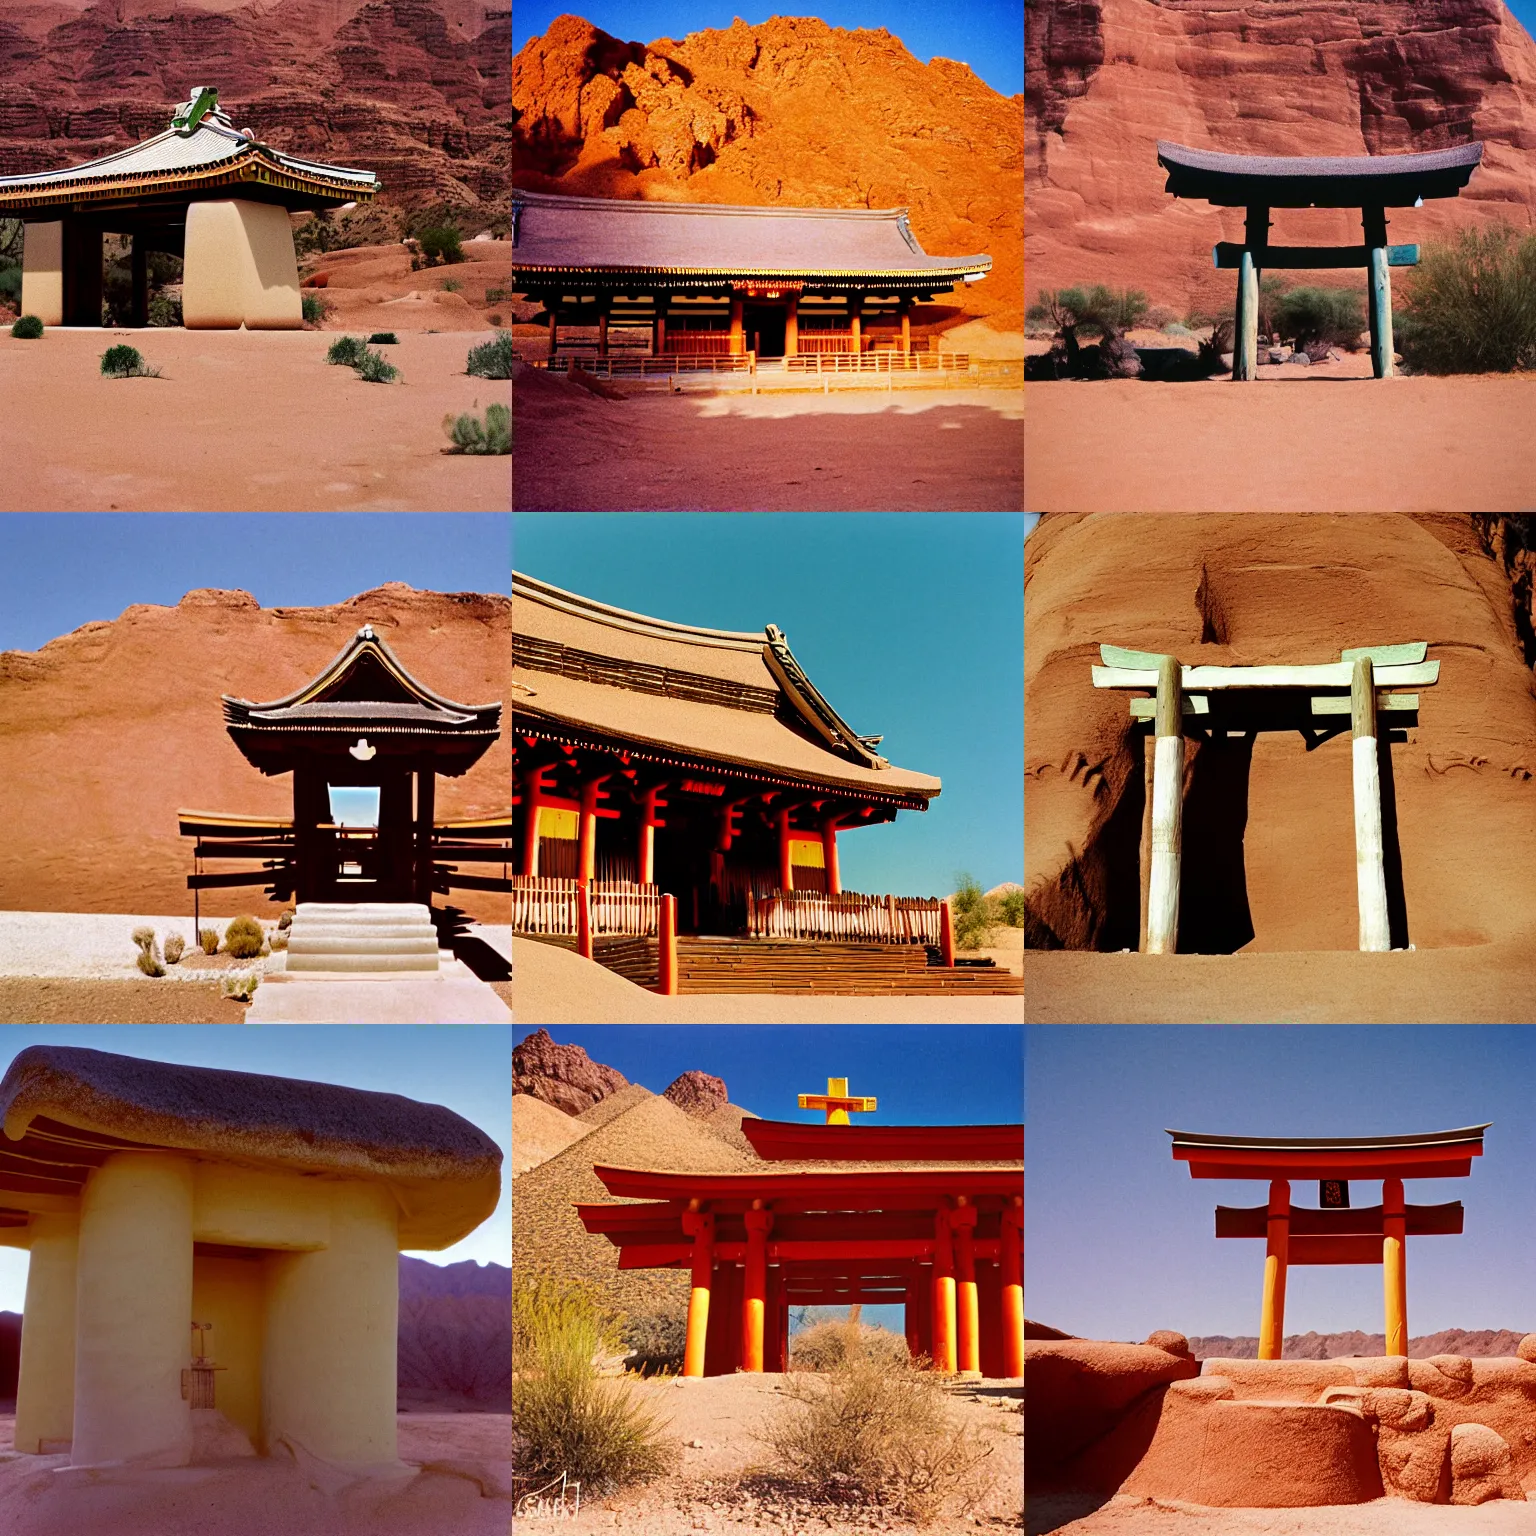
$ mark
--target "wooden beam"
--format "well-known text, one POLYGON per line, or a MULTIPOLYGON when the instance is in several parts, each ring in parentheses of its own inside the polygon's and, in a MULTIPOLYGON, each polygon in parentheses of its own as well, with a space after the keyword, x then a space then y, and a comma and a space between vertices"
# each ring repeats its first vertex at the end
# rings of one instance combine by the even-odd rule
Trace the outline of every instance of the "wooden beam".
MULTIPOLYGON (((1265 246, 1262 257, 1264 269, 1288 270, 1325 269, 1360 269, 1370 266, 1370 248, 1364 245, 1353 246, 1309 247, 1265 246)), ((1220 242, 1212 248, 1215 269, 1239 269, 1244 246, 1237 242, 1220 242)), ((1388 266, 1409 267, 1420 263, 1420 247, 1416 244, 1386 246, 1388 266)))
MULTIPOLYGON (((1384 1207, 1380 1205, 1365 1207, 1317 1209, 1293 1208, 1291 1215, 1292 1240, 1302 1236, 1323 1238, 1360 1237, 1378 1241, 1385 1231, 1383 1224, 1384 1207)), ((1460 1200, 1431 1205, 1406 1205, 1407 1236, 1460 1235, 1464 1230, 1464 1208, 1460 1200)), ((1218 1239, 1249 1239, 1266 1237, 1267 1207, 1215 1207, 1215 1234, 1218 1239)))
MULTIPOLYGON (((1416 712, 1419 707, 1418 694, 1393 694, 1377 692, 1377 712, 1400 713, 1416 712)), ((1310 701, 1311 710, 1314 715, 1350 715, 1352 711, 1352 700, 1343 694, 1330 696, 1313 696, 1310 701)))
MULTIPOLYGON (((1186 692, 1236 688, 1267 687, 1345 688, 1352 686, 1353 663, 1340 662, 1305 665, 1236 667, 1216 666, 1183 666, 1181 684, 1186 692)), ((1438 681, 1439 660, 1412 665, 1376 667, 1375 673, 1376 686, 1428 686, 1438 681)), ((1093 666, 1094 687, 1155 689, 1158 685, 1158 674, 1150 669, 1093 666)))
POLYGON ((1383 952, 1391 949, 1385 885, 1383 840, 1373 664, 1366 656, 1354 660, 1351 700, 1355 842, 1357 859, 1358 939, 1360 951, 1383 952))
POLYGON ((1147 954, 1175 953, 1177 945, 1181 857, 1183 755, 1181 669, 1176 657, 1163 657, 1157 675, 1152 841, 1148 904, 1147 954))
MULTIPOLYGON (((1368 656, 1376 667, 1424 662, 1427 654, 1427 643, 1422 640, 1398 644, 1378 645, 1342 650, 1340 660, 1351 663, 1360 656, 1368 656)), ((1163 653, 1142 651, 1101 643, 1099 648, 1101 660, 1106 666, 1139 670, 1157 670, 1163 653)))
POLYGON ((1369 303, 1374 373, 1377 378, 1392 378, 1394 371, 1394 345, 1390 274, 1387 252, 1385 210, 1380 207, 1367 207, 1361 214, 1369 255, 1369 303))

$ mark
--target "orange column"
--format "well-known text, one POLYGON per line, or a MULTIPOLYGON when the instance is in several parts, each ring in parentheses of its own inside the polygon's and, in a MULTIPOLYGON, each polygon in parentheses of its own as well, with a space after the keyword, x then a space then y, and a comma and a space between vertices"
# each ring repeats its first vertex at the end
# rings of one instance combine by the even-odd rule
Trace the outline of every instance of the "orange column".
POLYGON ((675 897, 670 894, 663 894, 660 900, 660 911, 658 961, 658 991, 663 995, 672 996, 677 995, 676 925, 675 897))
POLYGON ((942 903, 940 944, 942 965, 950 968, 954 968, 954 938, 952 913, 950 903, 946 900, 942 903))
POLYGON ((934 1368, 941 1372, 953 1374, 957 1371, 957 1331, 954 1256, 948 1209, 941 1206, 935 1213, 935 1241, 932 1286, 932 1331, 934 1368))
POLYGON ((578 883, 578 953, 581 958, 593 959, 593 952, 591 913, 590 886, 585 880, 578 883))
POLYGON ((851 335, 851 350, 855 353, 862 352, 862 334, 861 323, 863 294, 849 294, 848 301, 851 335))
POLYGON ((785 356, 790 357, 796 356, 798 351, 798 294, 792 294, 787 298, 785 328, 785 356))
POLYGON ((793 892, 793 871, 791 853, 790 822, 791 813, 787 807, 778 811, 779 863, 780 890, 787 895, 793 892))
POLYGON ((581 785, 580 793, 579 852, 578 879, 589 882, 595 878, 595 840, 597 803, 602 786, 610 775, 604 775, 581 785))
POLYGON ((740 294, 733 294, 730 300, 730 317, 729 348, 731 355, 744 353, 743 319, 744 315, 744 303, 740 294))
POLYGON ((534 770, 525 777, 522 804, 524 815, 524 841, 520 872, 522 876, 537 877, 539 860, 539 814, 542 797, 543 779, 542 770, 534 770))
POLYGON ((1022 1377, 1024 1368, 1024 1323, 1022 1269, 1022 1195, 1015 1195, 1003 1212, 1000 1233, 1001 1302, 1004 1374, 1009 1377, 1022 1377))
POLYGON ((823 824, 821 832, 825 870, 829 894, 836 895, 842 893, 837 845, 837 827, 835 818, 828 818, 823 824))
POLYGON ((1290 1212, 1289 1181, 1274 1179, 1271 1183, 1267 1220, 1267 1244, 1258 1359, 1281 1359, 1284 1333, 1284 1315, 1290 1212))
POLYGON ((911 348, 910 317, 912 305, 912 299, 903 297, 899 302, 898 308, 900 317, 901 329, 901 350, 903 354, 910 354, 911 348))
POLYGON ((654 875, 654 829, 665 824, 657 817, 657 809, 666 805, 659 798, 666 786, 656 785, 645 790, 642 802, 638 852, 638 883, 645 885, 653 883, 654 875))
POLYGON ((1406 1213, 1403 1182, 1399 1177, 1383 1180, 1383 1269, 1385 1312, 1385 1355, 1406 1357, 1408 1352, 1406 1300, 1406 1213))
POLYGON ((743 1213, 747 1236, 741 1321, 742 1329, 742 1371, 761 1373, 764 1367, 764 1324, 767 1272, 767 1235, 772 1225, 772 1212, 763 1208, 762 1200, 754 1200, 752 1208, 743 1213))
POLYGON ((549 359, 552 363, 557 353, 557 342, 559 319, 559 308, 557 304, 549 305, 549 332, 548 355, 549 359))
POLYGON ((955 1246, 956 1275, 957 1361, 961 1373, 980 1374, 979 1313, 974 1260, 974 1232, 978 1214, 965 1196, 958 1196, 956 1208, 950 1214, 955 1246))
POLYGON ((653 355, 660 356, 667 351, 666 323, 671 294, 663 293, 654 296, 653 302, 654 306, 652 349, 653 355))
POLYGON ((682 1215, 683 1230, 693 1238, 692 1263, 692 1281, 687 1318, 683 1375, 689 1377, 703 1377, 712 1273, 715 1220, 712 1213, 702 1213, 697 1210, 698 1200, 690 1201, 690 1209, 682 1215))

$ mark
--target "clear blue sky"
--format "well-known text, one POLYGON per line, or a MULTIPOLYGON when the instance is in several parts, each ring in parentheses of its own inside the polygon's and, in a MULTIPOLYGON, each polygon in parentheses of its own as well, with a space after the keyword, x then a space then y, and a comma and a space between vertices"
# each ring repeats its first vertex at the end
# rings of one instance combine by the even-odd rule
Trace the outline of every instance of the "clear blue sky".
MULTIPOLYGON (((1409 1181, 1410 1203, 1464 1202, 1464 1235, 1410 1239, 1407 1258, 1409 1331, 1412 1337, 1448 1328, 1536 1330, 1536 1131, 1529 1108, 1536 1069, 1536 1031, 1521 1027, 1315 1026, 1038 1026, 1027 1029, 1028 1161, 1026 1311, 1035 1320, 1084 1336, 1138 1341, 1159 1327, 1196 1335, 1256 1335, 1265 1255, 1262 1241, 1214 1239, 1214 1205, 1256 1206, 1267 1200, 1267 1186, 1257 1181, 1194 1180, 1172 1157, 1165 1128, 1221 1134, 1328 1136, 1415 1133, 1493 1122, 1469 1178, 1409 1181)), ((1384 1323, 1380 1266, 1307 1266, 1290 1270, 1285 1332, 1380 1331, 1384 1323)), ((1354 1205, 1379 1204, 1381 1181, 1360 1181, 1350 1189, 1354 1205)), ((1317 1206, 1316 1182, 1294 1181, 1294 1203, 1317 1206)))
MULTIPOLYGON (((224 1026, 122 1026, 62 1027, 0 1026, 0 1075, 19 1051, 33 1044, 78 1046, 159 1061, 321 1081, 362 1089, 399 1094, 448 1107, 490 1135, 502 1149, 509 1169, 511 1152, 510 1075, 511 1026, 295 1026, 235 1028, 224 1026)), ((436 1265, 462 1261, 510 1263, 510 1178, 504 1174, 502 1196, 496 1213, 471 1235, 450 1249, 413 1255, 436 1265)), ((22 1311, 28 1258, 24 1251, 0 1247, 0 1310, 22 1311)))
POLYGON ((896 765, 942 778, 943 791, 926 812, 900 811, 895 822, 852 833, 839 840, 842 881, 848 891, 936 896, 951 892, 956 871, 970 871, 986 889, 1022 878, 1022 540, 1019 514, 515 514, 515 568, 600 601, 668 620, 745 632, 778 623, 808 676, 857 732, 885 735, 880 751, 896 765))
POLYGON ((0 649, 33 650, 87 622, 114 619, 131 603, 176 604, 189 589, 222 588, 248 590, 264 607, 330 605, 393 579, 423 590, 507 592, 510 539, 508 514, 473 513, 455 514, 93 514, 45 513, 0 516, 0 649))
POLYGON ((744 10, 727 0, 687 0, 669 4, 662 0, 607 0, 582 6, 571 0, 520 0, 514 8, 513 52, 520 51, 529 38, 542 35, 557 16, 574 13, 623 41, 649 43, 666 36, 680 42, 690 32, 729 28, 736 16, 755 26, 776 15, 814 14, 830 26, 850 30, 887 28, 924 64, 937 54, 963 63, 1001 94, 1012 95, 1023 91, 1023 0, 972 0, 965 4, 925 4, 918 0, 846 0, 818 6, 813 13, 789 11, 769 5, 744 10))
POLYGON ((1040 514, 1028 514, 1024 514, 1025 535, 1026 539, 1031 531, 1032 532, 1039 519, 1040 514))

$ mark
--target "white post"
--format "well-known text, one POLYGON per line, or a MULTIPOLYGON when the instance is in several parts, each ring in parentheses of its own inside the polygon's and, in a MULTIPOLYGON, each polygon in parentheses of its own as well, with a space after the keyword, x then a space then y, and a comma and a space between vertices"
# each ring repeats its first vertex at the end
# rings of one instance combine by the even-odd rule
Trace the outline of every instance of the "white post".
POLYGON ((1351 690, 1354 807, 1360 951, 1382 951, 1391 949, 1386 899, 1380 788, 1377 748, 1373 667, 1369 656, 1355 659, 1351 690))
POLYGON ((1177 943, 1181 857, 1182 790, 1183 762, 1181 667, 1176 658, 1164 656, 1159 665, 1155 728, 1156 736, 1153 787, 1152 844, 1148 903, 1147 952, 1151 954, 1175 953, 1177 943))

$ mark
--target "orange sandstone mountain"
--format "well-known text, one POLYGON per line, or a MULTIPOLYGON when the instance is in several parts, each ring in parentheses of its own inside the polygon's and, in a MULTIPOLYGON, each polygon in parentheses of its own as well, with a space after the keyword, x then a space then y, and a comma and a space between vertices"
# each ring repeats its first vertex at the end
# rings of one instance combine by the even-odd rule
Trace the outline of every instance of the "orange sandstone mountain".
MULTIPOLYGON (((364 622, 373 624, 406 667, 436 691, 470 704, 504 699, 510 659, 510 598, 502 594, 440 593, 391 582, 332 607, 264 609, 245 591, 190 591, 177 606, 133 605, 113 621, 89 623, 33 652, 0 651, 0 909, 171 914, 191 911, 191 842, 178 836, 178 809, 289 815, 292 809, 292 777, 264 777, 246 761, 225 732, 220 694, 263 700, 287 694, 317 674, 364 622)), ((438 779, 437 814, 444 817, 506 813, 510 775, 510 721, 504 714, 502 739, 463 777, 438 779)), ((202 910, 217 914, 269 910, 259 887, 202 893, 202 910)), ((485 922, 506 922, 506 899, 490 893, 454 892, 451 901, 485 922)))
MULTIPOLYGON (((1392 213, 1392 239, 1419 242, 1503 217, 1526 229, 1536 217, 1536 44, 1499 0, 1294 0, 1026 0, 1026 247, 1029 293, 1083 281, 1135 286, 1174 308, 1232 304, 1232 274, 1212 270, 1211 245, 1241 238, 1243 213, 1170 198, 1155 156, 1157 138, 1239 153, 1353 155, 1431 150, 1480 139, 1487 144, 1483 163, 1462 196, 1392 213)), ((1272 236, 1277 243, 1354 244, 1362 239, 1357 214, 1332 210, 1277 211, 1272 236)), ((1296 274, 1302 282, 1356 282, 1363 273, 1296 274)))
POLYGON ((1023 97, 1002 97, 962 64, 938 57, 924 66, 886 29, 846 31, 809 17, 774 17, 755 28, 738 19, 728 28, 643 44, 615 39, 576 16, 564 15, 523 48, 512 63, 513 157, 517 184, 532 190, 672 201, 828 207, 911 207, 913 230, 926 251, 940 256, 990 252, 995 266, 989 278, 918 313, 918 324, 986 316, 996 330, 1020 329, 1023 97))

